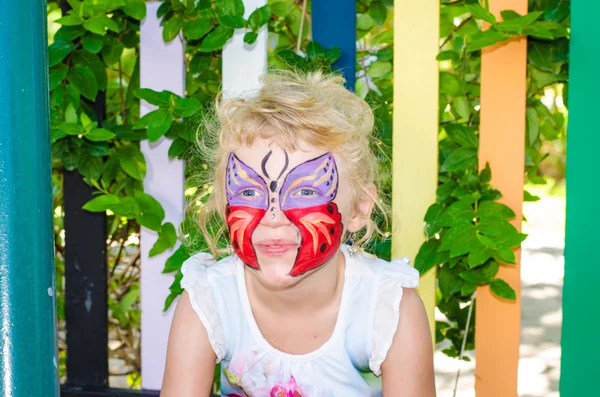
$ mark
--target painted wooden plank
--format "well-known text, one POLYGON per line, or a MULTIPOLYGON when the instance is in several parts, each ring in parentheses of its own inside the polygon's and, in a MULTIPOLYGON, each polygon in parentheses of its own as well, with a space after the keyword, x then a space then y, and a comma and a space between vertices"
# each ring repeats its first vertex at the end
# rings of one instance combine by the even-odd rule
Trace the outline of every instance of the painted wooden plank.
MULTIPOLYGON (((479 164, 481 170, 489 161, 492 172, 492 185, 505 195, 500 201, 510 207, 517 214, 512 224, 521 231, 524 173, 524 162, 527 44, 525 38, 520 38, 483 50, 481 77, 481 118, 479 164)), ((521 306, 520 249, 515 249, 517 265, 501 266, 498 275, 513 287, 517 295, 516 302, 505 301, 493 295, 488 287, 478 287, 476 313, 477 329, 475 341, 476 353, 475 389, 478 397, 504 397, 517 396, 517 378, 519 355, 521 306)), ((490 9, 500 21, 500 10, 510 9, 522 14, 527 14, 527 0, 490 1, 490 9)))
POLYGON ((563 312, 560 393, 564 396, 598 395, 598 381, 600 370, 597 359, 600 354, 600 346, 595 341, 600 324, 600 320, 597 302, 597 282, 600 278, 600 252, 596 249, 597 243, 596 228, 600 220, 595 199, 600 193, 600 188, 594 177, 597 169, 597 151, 600 144, 596 116, 600 101, 595 93, 600 90, 600 81, 597 66, 600 61, 600 45, 597 40, 598 26, 594 17, 600 12, 600 2, 592 0, 574 0, 571 4, 571 30, 569 76, 569 126, 567 142, 567 192, 565 258, 565 270, 563 296, 563 312))
MULTIPOLYGON (((169 330, 175 305, 172 305, 168 313, 163 313, 164 302, 169 293, 169 287, 173 281, 173 275, 161 273, 167 259, 172 253, 172 249, 151 258, 148 254, 157 237, 157 233, 142 227, 141 234, 141 305, 142 317, 141 321, 142 335, 141 347, 142 385, 144 389, 156 390, 161 389, 169 330)), ((147 16, 141 24, 140 31, 140 86, 157 90, 168 90, 183 96, 185 85, 184 47, 178 38, 166 45, 162 38, 162 29, 156 16, 156 12, 161 2, 147 2, 147 16)), ((141 142, 141 149, 146 159, 147 171, 144 183, 145 190, 160 202, 165 211, 165 222, 172 222, 177 229, 183 216, 184 204, 184 163, 179 160, 168 160, 168 153, 171 140, 164 137, 153 144, 146 140, 141 142)), ((142 116, 155 108, 143 101, 141 107, 142 116)))
POLYGON ((51 162, 48 85, 47 14, 45 1, 25 0, 18 2, 3 2, 0 17, 2 36, 0 43, 0 297, 0 395, 14 397, 59 397, 55 280, 52 204, 51 162))
MULTIPOLYGON (((394 60, 393 168, 393 225, 395 232, 392 242, 392 256, 397 257, 406 255, 414 259, 424 240, 422 232, 425 214, 429 206, 436 201, 438 166, 438 63, 435 58, 439 50, 439 0, 429 0, 418 2, 407 0, 396 0, 394 4, 394 60)), ((435 307, 435 270, 431 270, 421 278, 419 293, 427 310, 433 337, 435 333, 434 311, 435 307)))
MULTIPOLYGON (((350 91, 355 91, 356 69, 356 1, 352 0, 329 0, 325 1, 313 1, 311 4, 312 30, 313 40, 319 43, 326 49, 334 47, 340 48, 341 52, 341 56, 333 66, 340 71, 346 80, 346 86, 350 91)), ((305 29, 310 27, 305 26, 305 29)))
MULTIPOLYGON (((224 97, 251 95, 253 90, 259 89, 259 77, 267 71, 267 46, 268 32, 266 25, 259 29, 257 40, 251 46, 243 42, 244 29, 236 30, 232 39, 225 45, 222 55, 222 88, 224 97)), ((263 6, 267 3, 266 0, 244 0, 244 17, 248 18, 251 13, 256 9, 263 6)))

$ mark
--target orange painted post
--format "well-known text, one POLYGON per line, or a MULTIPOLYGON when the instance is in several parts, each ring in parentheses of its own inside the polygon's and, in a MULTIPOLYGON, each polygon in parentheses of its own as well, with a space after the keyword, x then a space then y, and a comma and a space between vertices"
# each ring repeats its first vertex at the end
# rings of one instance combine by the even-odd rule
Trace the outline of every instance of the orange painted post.
MULTIPOLYGON (((511 223, 521 231, 524 172, 524 156, 525 134, 527 42, 521 37, 483 50, 481 74, 481 119, 479 164, 480 170, 489 161, 492 172, 492 183, 504 196, 500 201, 510 207, 517 216, 511 223)), ((501 266, 498 276, 510 284, 517 294, 517 301, 505 301, 492 294, 488 287, 478 287, 476 315, 477 320, 475 344, 476 352, 475 388, 477 397, 508 397, 517 396, 517 379, 519 355, 521 303, 520 258, 520 248, 515 253, 518 264, 501 266)), ((500 21, 500 10, 511 9, 522 15, 527 13, 527 0, 490 1, 490 9, 500 21)))

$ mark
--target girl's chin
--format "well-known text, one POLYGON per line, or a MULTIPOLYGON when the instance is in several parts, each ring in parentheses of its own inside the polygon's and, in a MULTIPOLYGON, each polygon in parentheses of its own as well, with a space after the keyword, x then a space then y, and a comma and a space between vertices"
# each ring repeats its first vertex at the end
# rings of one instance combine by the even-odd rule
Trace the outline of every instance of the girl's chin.
POLYGON ((260 270, 256 272, 256 277, 266 286, 273 288, 284 288, 289 287, 297 283, 302 277, 291 276, 290 273, 295 262, 295 254, 290 258, 286 258, 287 255, 276 258, 269 256, 262 258, 262 255, 258 254, 257 257, 260 268, 260 270))

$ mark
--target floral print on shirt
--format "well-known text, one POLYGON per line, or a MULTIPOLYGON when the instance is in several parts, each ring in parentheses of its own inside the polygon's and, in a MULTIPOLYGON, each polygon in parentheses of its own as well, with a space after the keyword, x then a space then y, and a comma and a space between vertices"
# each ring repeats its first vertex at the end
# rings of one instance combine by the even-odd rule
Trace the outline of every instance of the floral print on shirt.
POLYGON ((244 355, 236 357, 229 363, 229 366, 223 366, 222 370, 229 385, 224 388, 225 396, 231 397, 309 397, 305 390, 303 392, 292 375, 286 380, 283 375, 281 365, 274 365, 273 360, 262 360, 259 356, 257 352, 253 351, 248 355, 244 355), (226 389, 235 389, 233 393, 226 389))

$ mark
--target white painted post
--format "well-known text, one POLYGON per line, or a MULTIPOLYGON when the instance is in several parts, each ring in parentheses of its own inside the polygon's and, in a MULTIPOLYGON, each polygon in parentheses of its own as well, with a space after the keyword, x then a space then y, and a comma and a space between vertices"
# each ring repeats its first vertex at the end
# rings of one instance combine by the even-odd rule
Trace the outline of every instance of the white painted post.
MULTIPOLYGON (((167 313, 163 313, 164 302, 169 293, 168 288, 173 281, 173 275, 161 273, 167 258, 174 252, 170 250, 151 258, 147 255, 157 238, 157 232, 142 228, 141 233, 141 324, 142 331, 141 350, 142 389, 159 390, 162 384, 168 337, 174 306, 167 313)), ((153 1, 147 3, 147 15, 140 26, 140 86, 158 91, 167 90, 183 96, 185 87, 184 45, 178 37, 166 45, 162 38, 162 28, 156 15, 160 3, 153 1)), ((184 204, 184 163, 179 160, 168 160, 168 153, 171 140, 164 137, 153 144, 146 140, 141 142, 141 149, 146 159, 147 171, 144 183, 145 191, 159 201, 164 208, 166 216, 164 222, 171 222, 178 228, 183 216, 184 204)), ((142 115, 154 110, 154 106, 142 101, 141 108, 142 115)))
MULTIPOLYGON (((162 384, 168 336, 172 317, 172 310, 166 313, 162 312, 165 299, 168 294, 168 288, 173 280, 173 274, 165 275, 161 274, 165 261, 172 254, 171 250, 150 259, 148 253, 155 241, 157 236, 155 232, 142 228, 141 237, 141 261, 142 265, 141 282, 142 332, 141 354, 142 362, 142 389, 159 390, 162 384)), ((184 94, 185 80, 184 47, 178 38, 166 45, 162 39, 162 29, 156 16, 159 2, 147 2, 147 18, 142 22, 140 36, 140 85, 144 88, 150 88, 158 91, 168 90, 180 95, 184 94)), ((156 198, 164 207, 167 221, 172 222, 177 228, 182 219, 184 206, 183 183, 184 162, 168 160, 168 151, 171 141, 163 138, 156 143, 142 142, 141 147, 146 159, 147 172, 144 184, 146 192, 156 198)), ((223 49, 223 90, 226 97, 236 96, 259 87, 259 76, 266 72, 267 58, 267 25, 259 29, 257 41, 252 46, 243 42, 244 30, 238 30, 223 49)), ((244 0, 246 19, 255 9, 266 4, 266 0, 244 0)), ((150 105, 142 101, 141 112, 143 116, 154 108, 150 105)))
MULTIPOLYGON (((236 31, 233 37, 225 46, 223 50, 222 73, 223 79, 222 84, 224 97, 239 96, 250 90, 254 90, 259 88, 259 77, 267 71, 267 48, 268 32, 266 24, 259 30, 257 40, 251 45, 244 43, 243 38, 245 31, 242 29, 236 31)), ((245 15, 243 16, 247 19, 254 10, 267 4, 267 0, 244 0, 245 15)))

